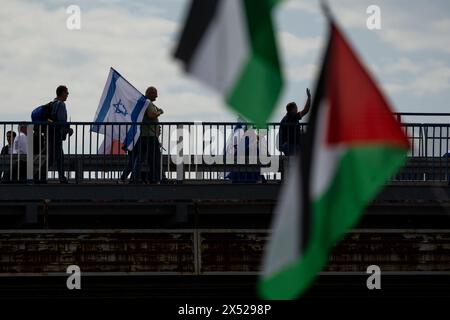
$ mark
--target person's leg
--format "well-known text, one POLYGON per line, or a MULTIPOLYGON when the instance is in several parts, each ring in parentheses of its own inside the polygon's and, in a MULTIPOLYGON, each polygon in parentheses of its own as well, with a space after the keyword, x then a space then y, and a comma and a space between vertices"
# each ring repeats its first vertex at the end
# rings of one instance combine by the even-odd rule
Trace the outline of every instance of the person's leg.
POLYGON ((295 148, 295 154, 299 154, 300 152, 300 144, 298 144, 294 146, 295 148))
POLYGON ((125 181, 130 173, 132 169, 133 163, 133 157, 132 153, 128 153, 127 158, 127 162, 126 166, 123 170, 121 174, 120 180, 125 181))
POLYGON ((134 152, 132 152, 131 159, 132 164, 131 167, 131 175, 130 180, 135 183, 137 182, 137 178, 136 173, 139 169, 138 164, 138 160, 140 156, 140 147, 139 149, 135 149, 141 144, 141 140, 140 137, 137 143, 133 148, 134 152))
POLYGON ((53 124, 48 126, 48 131, 49 135, 47 139, 48 143, 48 156, 47 154, 48 160, 47 158, 49 169, 50 171, 54 171, 56 166, 57 169, 56 154, 56 149, 57 151, 56 142, 56 128, 53 124))
POLYGON ((132 178, 135 183, 142 181, 142 175, 141 177, 142 169, 142 162, 145 161, 147 152, 146 148, 147 146, 147 137, 140 137, 138 141, 139 141, 138 148, 139 149, 134 152, 133 153, 133 161, 132 178))
POLYGON ((20 172, 19 164, 19 160, 18 162, 17 157, 15 157, 13 161, 12 170, 12 174, 10 176, 11 179, 10 180, 11 182, 16 183, 18 180, 19 170, 20 172))
MULTIPOLYGON (((14 180, 14 176, 16 165, 16 161, 14 157, 10 160, 12 161, 12 166, 8 161, 7 165, 4 166, 4 169, 2 177, 2 182, 5 183, 10 183, 14 180)), ((10 156, 9 154, 8 156, 10 156)), ((17 173, 16 174, 17 176, 17 173)))
MULTIPOLYGON (((126 180, 129 174, 133 172, 134 162, 136 158, 134 155, 139 154, 140 144, 140 137, 136 142, 131 151, 128 151, 128 161, 126 166, 123 171, 120 179, 124 181, 126 180)), ((134 179, 134 175, 132 174, 130 179, 132 180, 134 179)))
POLYGON ((133 168, 134 158, 133 154, 134 154, 135 149, 137 149, 136 145, 135 148, 131 151, 128 152, 127 157, 127 162, 126 166, 122 172, 120 179, 120 180, 125 181, 128 177, 133 168))
POLYGON ((146 159, 148 164, 147 180, 148 182, 153 183, 155 182, 155 148, 154 137, 149 137, 148 152, 146 159))
POLYGON ((161 171, 161 150, 159 141, 157 137, 155 137, 155 165, 156 173, 155 171, 156 181, 158 181, 158 182, 162 180, 161 171))
POLYGON ((46 127, 43 128, 44 133, 41 138, 41 155, 40 153, 41 161, 41 173, 40 178, 42 183, 47 183, 48 175, 48 160, 47 156, 48 152, 48 144, 46 132, 46 127))
POLYGON ((152 175, 152 167, 151 167, 153 164, 150 159, 152 159, 152 154, 153 150, 152 145, 152 137, 146 137, 145 148, 146 152, 143 155, 142 162, 147 165, 145 167, 141 174, 142 180, 146 183, 151 182, 152 178, 151 173, 152 175))
POLYGON ((159 138, 156 138, 157 140, 158 166, 158 174, 159 180, 163 183, 167 183, 168 181, 166 174, 163 169, 162 164, 162 148, 160 141, 159 143, 159 138))
POLYGON ((291 156, 292 154, 292 145, 288 144, 289 143, 284 143, 280 148, 281 151, 287 156, 291 156))
POLYGON ((9 181, 13 181, 15 183, 24 183, 26 182, 27 174, 27 167, 26 156, 24 155, 14 155, 13 160, 12 171, 11 180, 9 181))
MULTIPOLYGON (((40 169, 39 182, 42 183, 47 183, 48 174, 47 165, 47 159, 46 155, 47 151, 47 148, 45 144, 45 141, 42 142, 43 147, 44 146, 41 150, 41 154, 39 155, 41 164, 40 169)), ((45 137, 43 137, 43 141, 45 139, 45 137)), ((38 162, 39 164, 39 160, 38 158, 38 162)))
POLYGON ((26 157, 23 157, 26 159, 21 159, 19 162, 20 167, 19 182, 20 183, 26 183, 27 181, 27 164, 26 157))
POLYGON ((56 133, 55 138, 55 159, 60 182, 66 182, 67 180, 65 176, 64 175, 64 160, 63 147, 63 143, 61 135, 58 130, 56 133))
POLYGON ((158 138, 154 136, 155 137, 150 137, 149 150, 149 155, 148 159, 149 165, 149 174, 148 178, 149 182, 153 183, 161 181, 160 174, 161 167, 160 163, 160 159, 161 155, 160 150, 158 138))
POLYGON ((285 143, 281 146, 280 150, 287 156, 291 156, 292 154, 292 148, 290 144, 286 143, 285 143))
POLYGON ((46 159, 45 157, 46 153, 45 138, 42 134, 44 131, 44 126, 36 125, 33 135, 33 142, 34 148, 33 152, 34 158, 34 167, 36 167, 36 170, 33 175, 33 178, 36 183, 45 183, 47 175, 45 171, 46 169, 46 159))
POLYGON ((299 153, 300 149, 300 146, 298 145, 293 144, 289 144, 286 149, 287 149, 287 151, 286 155, 291 156, 293 156, 299 153))

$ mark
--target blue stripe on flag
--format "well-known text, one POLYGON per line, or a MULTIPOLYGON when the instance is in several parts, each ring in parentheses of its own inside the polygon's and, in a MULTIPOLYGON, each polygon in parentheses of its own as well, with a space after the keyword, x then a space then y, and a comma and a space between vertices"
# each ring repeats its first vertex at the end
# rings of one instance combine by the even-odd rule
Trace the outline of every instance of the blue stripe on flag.
POLYGON ((138 101, 133 109, 131 116, 131 119, 132 123, 133 123, 128 131, 124 141, 124 145, 126 146, 127 150, 134 141, 135 136, 137 133, 137 127, 136 123, 139 115, 144 107, 147 100, 145 96, 141 96, 141 97, 138 101))
MULTIPOLYGON (((104 122, 104 120, 110 108, 111 102, 112 99, 115 93, 117 80, 121 77, 113 68, 112 70, 113 72, 110 84, 108 90, 107 94, 104 101, 101 109, 97 117, 94 122, 96 123, 100 123, 104 122)), ((91 127, 91 131, 95 132, 99 132, 100 125, 92 125, 91 127)))

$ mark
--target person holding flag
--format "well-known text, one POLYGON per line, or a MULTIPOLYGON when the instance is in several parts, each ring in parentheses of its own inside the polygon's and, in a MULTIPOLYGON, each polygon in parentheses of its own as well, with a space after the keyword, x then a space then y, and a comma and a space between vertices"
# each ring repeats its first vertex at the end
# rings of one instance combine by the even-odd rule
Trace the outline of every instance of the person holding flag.
POLYGON ((137 147, 141 128, 137 124, 142 122, 145 112, 150 103, 146 96, 142 94, 114 69, 111 67, 108 77, 95 117, 94 123, 91 127, 91 131, 104 135, 104 140, 98 151, 99 154, 118 154, 125 153, 124 150, 129 150, 128 170, 124 170, 122 177, 126 178, 131 170, 134 158, 130 153, 134 154, 138 152, 137 147))
POLYGON ((158 118, 163 114, 163 110, 159 108, 153 103, 158 96, 157 88, 151 86, 146 89, 145 97, 150 101, 145 111, 142 122, 143 123, 139 140, 139 151, 133 153, 133 165, 132 174, 135 182, 153 183, 157 183, 161 181, 161 149, 159 139, 160 131, 159 120, 158 118), (147 162, 148 166, 148 171, 143 174, 141 168, 143 162, 147 162))

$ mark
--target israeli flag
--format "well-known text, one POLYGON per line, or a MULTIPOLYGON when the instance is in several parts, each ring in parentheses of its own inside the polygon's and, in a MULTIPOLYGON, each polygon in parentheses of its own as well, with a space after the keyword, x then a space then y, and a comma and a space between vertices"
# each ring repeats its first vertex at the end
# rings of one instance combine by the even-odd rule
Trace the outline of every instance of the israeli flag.
POLYGON ((143 95, 123 77, 115 70, 111 68, 109 74, 95 117, 94 122, 90 131, 105 135, 105 141, 119 140, 128 150, 132 150, 138 139, 140 134, 140 128, 136 123, 142 122, 144 114, 150 102, 147 98, 143 95), (113 123, 124 123, 120 125, 102 125, 102 123, 113 123))

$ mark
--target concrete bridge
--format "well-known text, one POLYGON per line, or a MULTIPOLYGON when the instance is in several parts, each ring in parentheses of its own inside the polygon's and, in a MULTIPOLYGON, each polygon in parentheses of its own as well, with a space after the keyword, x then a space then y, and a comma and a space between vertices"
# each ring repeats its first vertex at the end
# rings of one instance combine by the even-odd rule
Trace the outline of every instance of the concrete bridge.
MULTIPOLYGON (((280 155, 280 170, 268 176, 266 183, 234 183, 224 178, 226 172, 260 169, 265 164, 217 164, 177 165, 171 162, 168 154, 163 155, 162 169, 169 178, 166 184, 151 185, 137 184, 117 184, 118 174, 127 163, 126 155, 105 155, 68 152, 65 160, 70 184, 59 184, 53 180, 50 166, 47 184, 37 184, 31 179, 23 183, 0 183, 0 298, 80 299, 126 297, 140 298, 155 297, 240 297, 253 298, 265 243, 270 236, 270 224, 288 159, 280 155), (66 268, 75 264, 81 268, 83 290, 75 293, 66 289, 66 268)), ((449 158, 441 155, 449 140, 442 135, 430 135, 431 126, 410 125, 410 139, 415 142, 407 163, 368 207, 361 221, 331 252, 328 264, 304 299, 339 299, 356 298, 392 299, 399 296, 410 297, 434 296, 450 298, 450 215, 449 158), (368 290, 366 269, 371 265, 379 265, 382 273, 382 290, 378 292, 368 290)), ((11 156, 1 156, 0 169, 10 166, 11 156)))
MULTIPOLYGON (((253 185, 196 183, 177 185, 0 185, 0 295, 4 297, 14 293, 22 297, 39 294, 46 297, 53 294, 62 297, 71 295, 65 287, 66 269, 69 265, 78 265, 86 276, 83 294, 89 297, 125 294, 136 297, 153 296, 208 296, 213 293, 224 296, 240 295, 253 297, 265 242, 270 236, 270 224, 280 185, 271 183, 253 185)), ((449 296, 450 276, 450 188, 446 185, 410 183, 390 184, 369 207, 362 220, 331 253, 328 265, 307 297, 333 296, 337 297, 371 295, 366 287, 366 270, 369 265, 378 265, 383 273, 383 295, 377 298, 390 297, 400 294, 421 295, 425 292, 449 296)))

